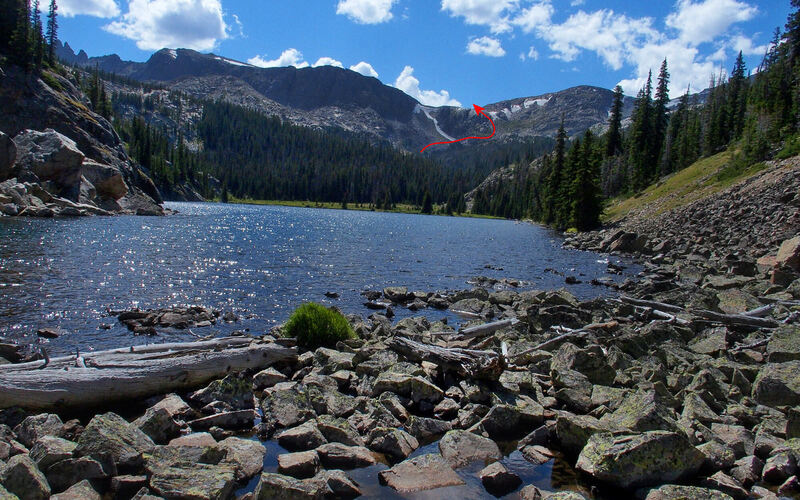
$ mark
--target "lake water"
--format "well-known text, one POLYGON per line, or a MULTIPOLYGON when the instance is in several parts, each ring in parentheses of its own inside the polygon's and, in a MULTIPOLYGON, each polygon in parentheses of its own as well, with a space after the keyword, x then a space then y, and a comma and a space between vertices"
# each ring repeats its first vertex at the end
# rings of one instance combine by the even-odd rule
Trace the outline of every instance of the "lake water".
MULTIPOLYGON (((45 327, 62 328, 63 335, 47 343, 51 353, 118 347, 148 342, 194 340, 186 331, 162 331, 158 337, 135 337, 107 313, 107 309, 152 308, 197 304, 237 313, 242 321, 193 330, 196 335, 228 334, 237 329, 259 334, 286 320, 296 306, 310 300, 338 306, 343 312, 369 315, 360 292, 399 284, 412 290, 437 291, 470 288, 469 281, 477 276, 525 280, 527 288, 550 289, 564 286, 564 275, 574 275, 586 283, 567 287, 573 294, 586 298, 611 292, 587 283, 593 278, 607 277, 606 256, 562 248, 559 234, 532 224, 510 221, 268 206, 168 203, 179 214, 166 217, 98 217, 49 220, 0 217, 0 336, 24 342, 37 341, 36 330, 45 327), (339 299, 326 299, 325 292, 339 292, 339 299)), ((443 311, 427 310, 414 313, 399 307, 394 309, 398 317, 423 314, 437 320, 447 316, 451 325, 459 319, 443 311)), ((626 272, 633 273, 639 269, 630 265, 626 272)))

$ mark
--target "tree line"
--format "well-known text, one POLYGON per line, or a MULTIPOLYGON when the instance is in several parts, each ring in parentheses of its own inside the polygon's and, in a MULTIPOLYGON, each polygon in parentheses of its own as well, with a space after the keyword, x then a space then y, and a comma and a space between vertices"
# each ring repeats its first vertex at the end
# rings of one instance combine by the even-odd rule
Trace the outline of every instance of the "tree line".
POLYGON ((0 0, 0 54, 5 54, 11 63, 21 67, 28 71, 34 70, 39 71, 45 66, 54 66, 56 61, 55 52, 55 45, 58 35, 57 5, 56 0, 51 0, 48 8, 46 28, 42 21, 39 0, 35 0, 31 3, 27 0, 0 0))
POLYGON ((686 91, 673 109, 669 108, 669 74, 667 60, 662 64, 654 86, 651 73, 637 95, 629 128, 622 128, 622 88, 616 86, 607 131, 599 137, 590 131, 570 141, 561 125, 553 152, 537 158, 519 157, 513 167, 513 177, 508 181, 474 193, 473 212, 515 218, 528 217, 561 229, 572 228, 587 230, 599 225, 605 199, 615 196, 636 194, 664 176, 685 168, 700 158, 712 155, 729 148, 735 153, 724 175, 734 175, 751 165, 776 155, 785 156, 800 154, 800 1, 791 0, 793 10, 788 19, 785 32, 776 31, 767 53, 754 76, 749 75, 740 51, 729 76, 719 75, 712 77, 704 104, 686 91))

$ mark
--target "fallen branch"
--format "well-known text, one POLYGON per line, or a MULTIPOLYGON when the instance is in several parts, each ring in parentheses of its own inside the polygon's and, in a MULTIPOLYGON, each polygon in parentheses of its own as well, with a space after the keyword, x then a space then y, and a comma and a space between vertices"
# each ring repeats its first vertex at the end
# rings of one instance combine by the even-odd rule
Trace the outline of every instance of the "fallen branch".
POLYGON ((567 332, 554 338, 539 344, 533 347, 511 356, 512 359, 516 359, 536 351, 542 350, 546 351, 552 347, 572 338, 581 338, 594 333, 592 331, 584 329, 576 330, 568 329, 564 327, 559 327, 568 330, 567 332))
POLYGON ((0 408, 15 406, 41 411, 68 407, 102 405, 113 401, 137 399, 175 391, 192 389, 236 371, 263 368, 277 362, 296 360, 296 350, 271 343, 259 343, 251 339, 237 338, 192 343, 148 346, 99 352, 51 359, 46 369, 39 369, 40 362, 0 366, 0 408))
POLYGON ((675 312, 685 312, 684 308, 670 304, 660 302, 637 299, 626 296, 620 296, 619 300, 625 303, 643 307, 647 307, 656 310, 675 312))
POLYGON ((386 342, 388 347, 414 362, 427 361, 441 366, 447 371, 452 371, 464 376, 478 378, 497 379, 504 369, 502 357, 493 351, 483 351, 458 348, 446 348, 414 341, 407 338, 395 336, 386 342))
POLYGON ((519 319, 513 318, 511 319, 507 319, 475 326, 462 329, 458 333, 461 339, 468 339, 480 337, 491 334, 503 328, 514 326, 519 323, 519 319))
POLYGON ((693 310, 690 314, 709 320, 731 326, 736 325, 754 328, 765 328, 769 329, 776 328, 780 325, 774 320, 738 314, 722 314, 704 310, 693 310))

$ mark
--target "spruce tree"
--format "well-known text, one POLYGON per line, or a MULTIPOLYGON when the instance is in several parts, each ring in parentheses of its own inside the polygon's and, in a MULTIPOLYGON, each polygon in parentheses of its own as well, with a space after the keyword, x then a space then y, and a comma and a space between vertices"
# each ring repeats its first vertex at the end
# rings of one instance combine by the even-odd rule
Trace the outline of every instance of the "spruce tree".
POLYGON ((58 32, 57 9, 56 0, 51 0, 49 9, 46 34, 48 47, 48 60, 50 64, 55 64, 55 44, 58 39, 57 30, 58 32))
POLYGON ((655 176, 656 171, 655 167, 658 163, 659 159, 661 155, 666 133, 668 122, 669 89, 668 87, 670 75, 667 69, 667 61, 665 58, 660 68, 653 106, 653 137, 650 143, 650 151, 648 157, 648 162, 652 166, 647 179, 648 183, 653 181, 655 176))
POLYGON ((21 0, 17 2, 16 25, 11 38, 9 51, 13 62, 26 69, 30 69, 32 61, 32 54, 31 38, 30 34, 31 28, 29 20, 30 18, 30 6, 27 0, 21 0))
POLYGON ((430 192, 426 190, 423 197, 422 203, 422 207, 421 212, 425 214, 431 214, 433 211, 433 207, 430 192))
POLYGON ((19 13, 19 8, 20 0, 0 0, 0 53, 8 53, 12 42, 12 38, 17 26, 17 17, 19 13))
POLYGON ((599 226, 599 218, 602 211, 602 202, 599 184, 599 159, 594 143, 594 137, 591 131, 587 130, 583 137, 582 146, 577 154, 578 158, 571 193, 571 225, 581 231, 589 230, 599 226))
POLYGON ((34 62, 37 69, 41 68, 43 62, 45 50, 44 44, 45 42, 44 38, 42 22, 39 9, 39 0, 33 0, 33 7, 31 13, 31 23, 33 27, 33 44, 34 62))
POLYGON ((728 110, 727 124, 728 140, 734 140, 740 138, 743 130, 744 124, 745 112, 747 104, 747 81, 745 75, 746 68, 741 50, 737 57, 728 85, 728 96, 727 100, 728 110))
POLYGON ((635 192, 645 187, 650 176, 650 172, 654 165, 648 163, 650 156, 651 144, 653 140, 652 99, 652 74, 650 73, 645 85, 638 93, 632 117, 633 122, 630 128, 630 137, 628 146, 629 154, 630 181, 629 185, 635 192))
POLYGON ((613 157, 622 152, 622 135, 621 126, 623 106, 623 88, 618 84, 614 89, 613 102, 611 109, 611 115, 609 121, 609 129, 606 138, 606 157, 613 157))

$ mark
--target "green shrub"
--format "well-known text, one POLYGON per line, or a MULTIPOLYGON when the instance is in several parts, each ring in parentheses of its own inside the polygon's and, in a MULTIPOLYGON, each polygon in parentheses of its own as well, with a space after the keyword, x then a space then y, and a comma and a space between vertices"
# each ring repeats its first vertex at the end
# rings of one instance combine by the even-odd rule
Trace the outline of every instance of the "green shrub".
POLYGON ((793 156, 800 154, 800 134, 794 136, 787 139, 782 150, 777 154, 777 159, 786 159, 793 156))
POLYGON ((51 74, 47 72, 42 72, 41 77, 42 81, 55 91, 63 91, 63 87, 59 81, 51 74))
POLYGON ((298 345, 311 349, 324 346, 333 347, 338 341, 356 338, 356 334, 342 314, 316 303, 311 302, 303 304, 295 310, 284 327, 284 336, 297 338, 298 345))

